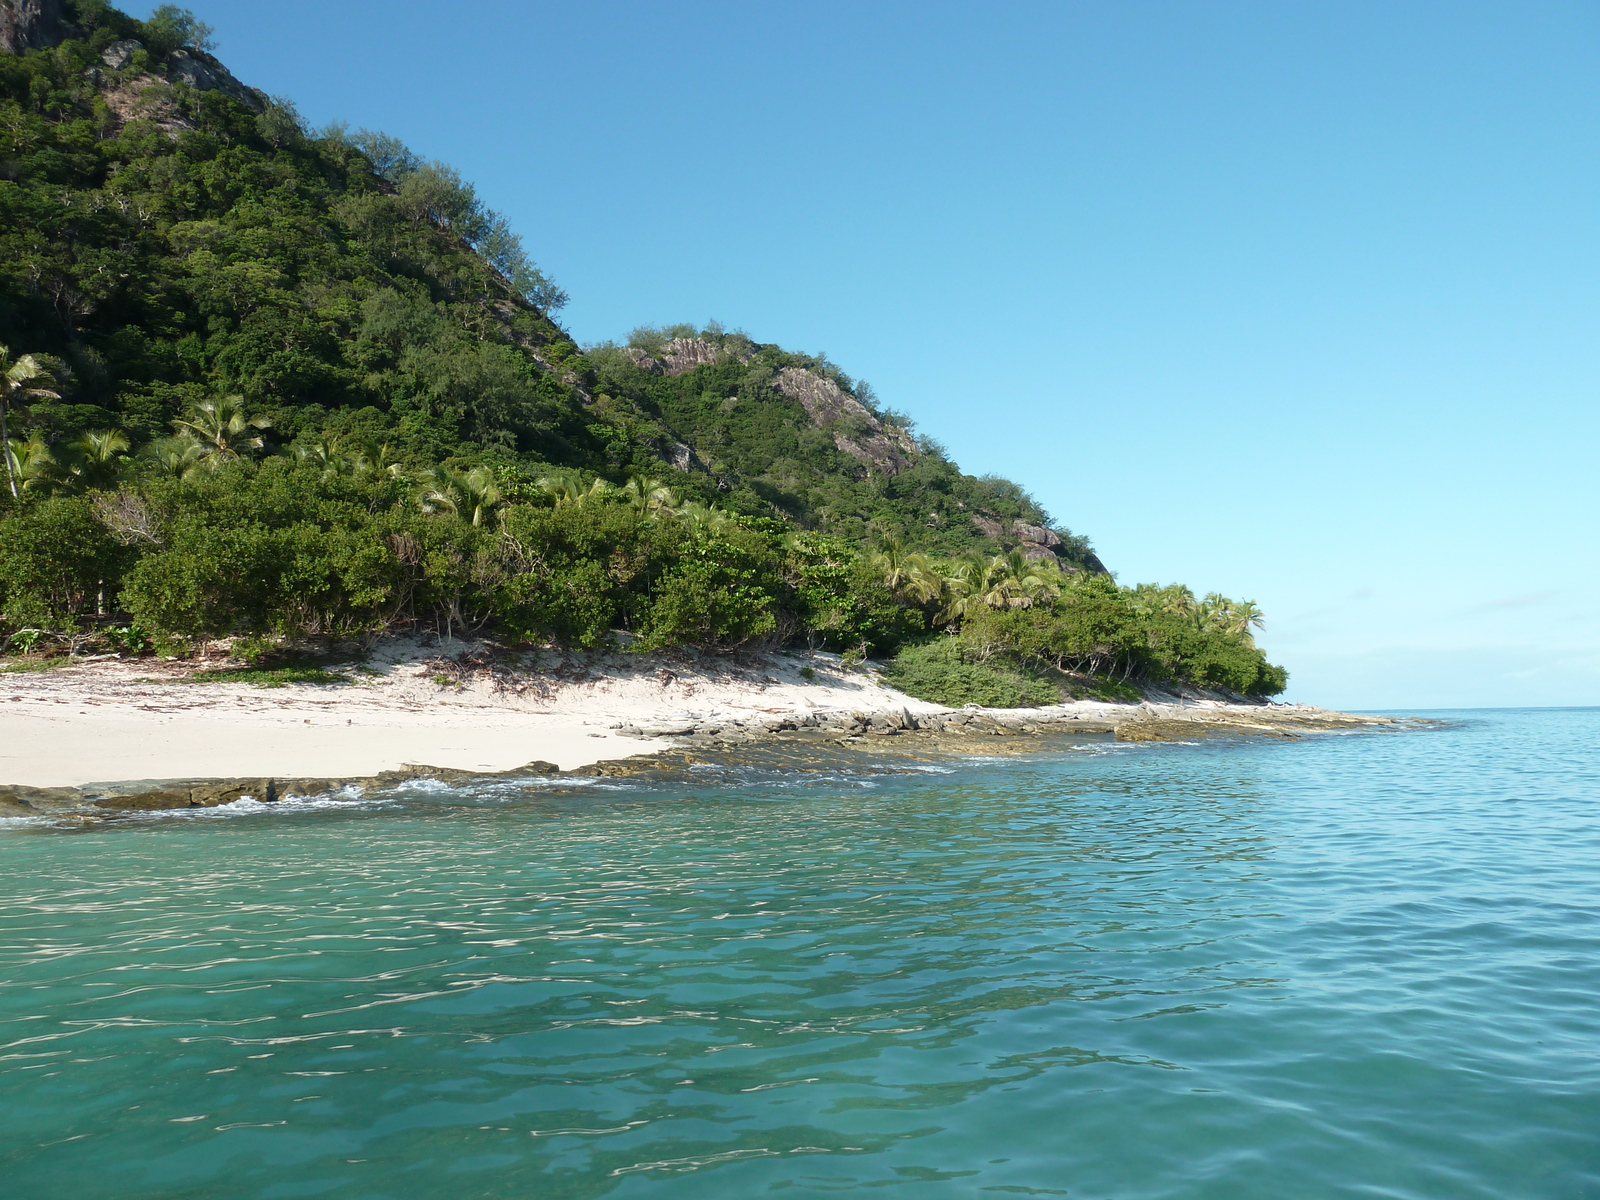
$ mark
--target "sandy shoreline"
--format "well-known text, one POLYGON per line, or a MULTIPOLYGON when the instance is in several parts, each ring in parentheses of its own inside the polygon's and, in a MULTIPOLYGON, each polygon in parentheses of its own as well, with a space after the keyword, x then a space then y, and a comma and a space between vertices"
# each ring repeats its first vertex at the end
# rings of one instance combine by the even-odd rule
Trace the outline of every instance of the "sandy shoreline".
MULTIPOLYGON (((1130 704, 1081 701, 1038 710, 953 710, 911 698, 883 684, 872 671, 849 671, 832 655, 649 659, 622 654, 508 656, 474 644, 395 641, 350 670, 353 684, 269 687, 188 680, 192 665, 115 658, 0 676, 0 807, 12 813, 74 807, 74 789, 81 804, 96 804, 93 786, 128 781, 239 781, 258 790, 265 780, 371 780, 386 773, 506 774, 533 764, 536 771, 567 771, 694 744, 736 744, 770 736, 867 737, 918 732, 948 736, 1058 729, 1144 740, 1171 740, 1174 720, 1180 736, 1200 724, 1267 733, 1374 723, 1371 719, 1291 706, 1228 705, 1212 701, 1130 704)), ((241 790, 214 787, 167 792, 166 805, 225 802, 241 790)))

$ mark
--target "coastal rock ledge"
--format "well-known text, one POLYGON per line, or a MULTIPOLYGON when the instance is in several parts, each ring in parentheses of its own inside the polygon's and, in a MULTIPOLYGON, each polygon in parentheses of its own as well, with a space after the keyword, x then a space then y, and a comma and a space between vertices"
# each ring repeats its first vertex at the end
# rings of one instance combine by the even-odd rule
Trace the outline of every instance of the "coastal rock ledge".
POLYGON ((1261 736, 1292 739, 1311 733, 1405 728, 1414 722, 1289 705, 1146 704, 1069 704, 1037 709, 981 709, 914 711, 908 706, 870 711, 822 710, 726 719, 673 719, 612 723, 611 728, 625 738, 659 740, 662 749, 562 770, 556 763, 537 760, 503 772, 414 765, 360 777, 342 777, 144 780, 63 787, 0 784, 0 817, 41 817, 91 822, 134 812, 213 808, 242 801, 270 803, 297 798, 353 799, 422 779, 435 782, 636 776, 695 764, 697 751, 781 742, 887 747, 887 739, 904 739, 899 748, 922 757, 993 752, 995 739, 1012 739, 1014 753, 1032 748, 1027 743, 1051 734, 1125 742, 1192 742, 1204 738, 1261 736))

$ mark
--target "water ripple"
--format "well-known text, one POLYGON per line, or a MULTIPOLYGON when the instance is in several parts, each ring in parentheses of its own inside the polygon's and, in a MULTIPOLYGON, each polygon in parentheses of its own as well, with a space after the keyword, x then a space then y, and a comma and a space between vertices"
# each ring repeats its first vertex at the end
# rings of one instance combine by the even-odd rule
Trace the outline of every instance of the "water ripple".
POLYGON ((678 779, 409 787, 360 799, 313 798, 85 830, 9 824, 0 833, 10 868, 0 886, 0 1172, 17 1196, 630 1196, 743 1197, 778 1188, 811 1195, 892 1186, 919 1197, 1013 1194, 1154 1197, 1575 1197, 1600 1194, 1600 972, 1598 712, 1481 713, 1433 731, 1268 745, 1124 746, 955 763, 716 764, 678 779))

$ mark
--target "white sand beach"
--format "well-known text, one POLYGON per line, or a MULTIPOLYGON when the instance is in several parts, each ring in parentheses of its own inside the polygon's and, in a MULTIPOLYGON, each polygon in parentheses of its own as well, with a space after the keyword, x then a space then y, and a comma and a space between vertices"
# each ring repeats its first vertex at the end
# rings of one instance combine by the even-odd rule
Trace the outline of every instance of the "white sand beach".
POLYGON ((954 710, 913 698, 885 684, 870 666, 851 669, 831 654, 637 656, 624 653, 509 653, 484 644, 393 639, 379 644, 365 659, 338 667, 352 683, 277 686, 194 680, 196 672, 239 664, 103 657, 43 670, 0 673, 0 787, 68 788, 133 781, 362 778, 420 766, 494 774, 541 762, 566 770, 665 749, 673 740, 741 742, 786 729, 841 736, 918 731, 964 736, 977 733, 1059 731, 1118 735, 1126 740, 1183 740, 1203 724, 1292 737, 1296 732, 1384 722, 1298 706, 1232 704, 1208 697, 1157 697, 1140 705, 1080 700, 1035 710, 954 710))
POLYGON ((565 769, 661 749, 659 740, 619 732, 622 726, 689 733, 697 724, 825 711, 938 710, 842 667, 836 656, 683 659, 668 666, 627 655, 539 656, 522 664, 490 659, 481 645, 459 641, 440 646, 399 639, 382 645, 343 686, 298 684, 268 689, 250 684, 187 682, 195 669, 223 665, 106 659, 41 671, 0 674, 0 783, 48 787, 138 779, 366 776, 415 764, 487 772, 510 770, 535 760, 565 769))

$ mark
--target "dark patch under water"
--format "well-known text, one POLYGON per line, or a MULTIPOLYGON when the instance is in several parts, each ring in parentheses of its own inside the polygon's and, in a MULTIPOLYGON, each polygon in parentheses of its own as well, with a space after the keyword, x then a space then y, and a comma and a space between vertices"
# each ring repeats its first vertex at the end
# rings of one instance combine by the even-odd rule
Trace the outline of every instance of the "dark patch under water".
POLYGON ((418 783, 357 801, 322 799, 131 817, 88 830, 13 821, 0 834, 0 1195, 24 1197, 515 1197, 819 1195, 891 1186, 906 1196, 1267 1197, 1579 1197, 1600 1195, 1600 711, 1458 713, 1443 729, 1177 746, 1053 743, 983 759, 762 746, 639 779, 418 783))

